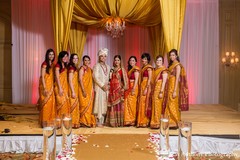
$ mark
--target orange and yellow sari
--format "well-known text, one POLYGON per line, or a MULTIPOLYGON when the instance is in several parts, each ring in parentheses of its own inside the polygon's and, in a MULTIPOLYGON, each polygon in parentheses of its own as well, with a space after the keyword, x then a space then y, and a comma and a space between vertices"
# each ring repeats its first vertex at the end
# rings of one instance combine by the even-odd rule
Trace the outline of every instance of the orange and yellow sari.
POLYGON ((76 94, 76 98, 72 98, 72 93, 70 88, 69 86, 69 91, 70 107, 70 111, 72 118, 72 124, 73 128, 78 128, 80 127, 79 120, 79 105, 78 90, 79 90, 78 87, 79 87, 78 84, 78 71, 72 67, 70 67, 68 72, 71 73, 73 73, 72 82, 75 94, 76 94))
MULTIPOLYGON (((53 89, 54 83, 54 79, 53 66, 52 64, 50 71, 49 69, 49 74, 46 73, 44 77, 45 81, 45 85, 47 92, 48 90, 48 95, 46 96, 43 95, 44 90, 41 78, 43 77, 40 77, 39 82, 39 96, 38 105, 40 113, 39 118, 39 122, 42 127, 47 126, 49 122, 54 120, 56 116, 55 101, 55 95, 53 89)), ((47 63, 43 63, 42 66, 42 68, 46 68, 47 63)))
POLYGON ((147 90, 147 94, 146 95, 142 95, 144 94, 144 91, 147 85, 148 77, 149 79, 147 71, 148 69, 152 69, 154 68, 150 65, 147 65, 142 68, 140 78, 140 93, 138 99, 139 108, 138 109, 137 126, 138 127, 147 127, 149 125, 149 121, 151 116, 151 100, 150 96, 151 90, 151 85, 149 86, 147 90), (146 75, 144 74, 147 73, 146 75))
POLYGON ((134 91, 134 95, 131 94, 131 89, 132 91, 135 81, 134 72, 138 72, 140 71, 139 67, 135 66, 129 71, 128 70, 129 85, 129 89, 125 92, 127 92, 127 95, 124 101, 124 125, 130 125, 132 126, 136 124, 136 111, 137 107, 138 89, 138 84, 136 87, 134 91))
POLYGON ((188 90, 186 78, 186 74, 184 69, 182 65, 178 62, 174 62, 169 68, 170 76, 169 74, 168 87, 168 98, 166 107, 165 114, 169 116, 170 120, 170 126, 178 126, 178 123, 181 119, 181 111, 188 110, 188 90), (178 84, 176 92, 177 94, 175 98, 172 97, 175 85, 176 77, 176 66, 177 66, 180 65, 181 69, 180 76, 180 80, 178 84))
POLYGON ((68 77, 67 73, 68 73, 67 69, 63 68, 61 72, 60 69, 60 68, 57 64, 55 67, 55 69, 59 69, 59 78, 60 84, 63 90, 63 94, 61 97, 59 94, 59 89, 57 83, 58 82, 55 82, 55 86, 54 88, 56 100, 56 104, 57 114, 58 117, 62 117, 63 114, 69 114, 70 112, 70 106, 68 93, 69 91, 69 87, 67 77, 68 77))
POLYGON ((92 113, 93 107, 93 100, 94 96, 93 85, 92 72, 91 68, 88 67, 85 71, 84 69, 84 74, 82 79, 85 91, 87 95, 88 96, 84 97, 81 89, 79 85, 79 99, 80 103, 79 107, 80 111, 80 125, 81 125, 89 127, 96 127, 96 122, 95 117, 92 113))
MULTIPOLYGON (((160 120, 162 112, 163 106, 166 103, 162 103, 165 101, 164 96, 165 92, 163 92, 163 98, 160 99, 159 96, 162 86, 163 82, 163 78, 162 74, 168 71, 166 67, 160 67, 162 68, 155 69, 153 73, 153 86, 152 103, 152 113, 151 117, 150 128, 157 129, 160 127, 160 120)), ((166 89, 166 84, 165 87, 166 89)))

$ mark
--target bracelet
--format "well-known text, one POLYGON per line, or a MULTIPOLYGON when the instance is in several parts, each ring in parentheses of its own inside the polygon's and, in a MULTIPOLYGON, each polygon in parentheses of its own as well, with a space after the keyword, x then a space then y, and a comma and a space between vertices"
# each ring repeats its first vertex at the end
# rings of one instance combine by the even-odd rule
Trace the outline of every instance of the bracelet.
POLYGON ((163 91, 160 91, 160 94, 163 94, 163 91))

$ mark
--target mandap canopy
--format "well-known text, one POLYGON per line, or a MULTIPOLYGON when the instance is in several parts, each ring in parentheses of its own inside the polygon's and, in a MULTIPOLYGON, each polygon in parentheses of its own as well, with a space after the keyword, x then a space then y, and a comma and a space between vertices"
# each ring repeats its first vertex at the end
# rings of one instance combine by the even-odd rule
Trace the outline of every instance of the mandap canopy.
POLYGON ((179 51, 180 45, 186 5, 186 0, 51 0, 51 4, 53 21, 54 35, 56 51, 58 53, 62 50, 67 50, 69 45, 71 52, 79 53, 79 57, 82 57, 82 53, 85 45, 88 27, 103 28, 108 18, 115 17, 123 18, 127 22, 126 26, 129 24, 140 25, 148 27, 152 48, 152 53, 155 57, 160 54, 161 55, 169 51, 170 49, 175 48, 179 51))

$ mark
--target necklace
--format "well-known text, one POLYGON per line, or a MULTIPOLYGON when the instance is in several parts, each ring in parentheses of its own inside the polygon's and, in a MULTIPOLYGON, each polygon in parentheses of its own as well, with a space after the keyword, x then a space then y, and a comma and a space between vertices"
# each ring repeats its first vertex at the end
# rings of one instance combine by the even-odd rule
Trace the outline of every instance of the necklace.
POLYGON ((84 72, 86 72, 88 68, 89 67, 84 65, 82 66, 84 70, 84 72))
POLYGON ((104 63, 103 66, 100 62, 100 65, 105 75, 107 76, 108 70, 106 65, 104 63))
POLYGON ((114 70, 116 72, 122 67, 115 67, 114 70))

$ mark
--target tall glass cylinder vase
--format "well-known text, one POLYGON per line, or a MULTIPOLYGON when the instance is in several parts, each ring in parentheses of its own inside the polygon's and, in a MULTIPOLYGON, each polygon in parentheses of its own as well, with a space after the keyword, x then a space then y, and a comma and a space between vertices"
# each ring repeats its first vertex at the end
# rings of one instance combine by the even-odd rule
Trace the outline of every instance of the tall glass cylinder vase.
POLYGON ((48 123, 46 126, 43 127, 43 160, 55 160, 56 154, 56 138, 55 123, 53 122, 48 123))
POLYGON ((185 122, 183 121, 178 123, 179 127, 178 145, 178 160, 191 160, 191 144, 192 128, 192 123, 190 122, 185 122))
POLYGON ((160 157, 168 157, 169 155, 170 150, 169 143, 169 117, 166 115, 162 115, 160 121, 160 150, 159 154, 160 152, 160 157))
POLYGON ((55 128, 56 126, 56 134, 57 136, 61 136, 62 134, 62 118, 60 117, 56 117, 55 124, 56 122, 55 128))
POLYGON ((62 146, 61 142, 62 143, 62 118, 57 116, 55 121, 56 125, 55 124, 56 132, 56 142, 59 142, 57 143, 56 144, 56 152, 58 155, 59 151, 61 151, 62 147, 62 146), (59 140, 60 138, 61 140, 59 140))
POLYGON ((70 114, 64 114, 62 120, 62 149, 72 149, 72 119, 70 114))

